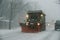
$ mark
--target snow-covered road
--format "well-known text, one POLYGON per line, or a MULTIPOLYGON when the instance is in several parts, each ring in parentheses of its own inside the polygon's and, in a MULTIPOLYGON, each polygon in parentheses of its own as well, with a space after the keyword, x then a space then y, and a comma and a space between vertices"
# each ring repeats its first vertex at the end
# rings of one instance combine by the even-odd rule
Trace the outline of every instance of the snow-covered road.
POLYGON ((60 40, 60 31, 55 31, 53 30, 47 31, 48 30, 36 33, 24 33, 20 31, 15 32, 15 31, 11 33, 5 35, 5 33, 1 38, 0 36, 0 40, 60 40))
POLYGON ((55 31, 55 33, 49 38, 46 40, 60 40, 60 32, 59 31, 55 31))

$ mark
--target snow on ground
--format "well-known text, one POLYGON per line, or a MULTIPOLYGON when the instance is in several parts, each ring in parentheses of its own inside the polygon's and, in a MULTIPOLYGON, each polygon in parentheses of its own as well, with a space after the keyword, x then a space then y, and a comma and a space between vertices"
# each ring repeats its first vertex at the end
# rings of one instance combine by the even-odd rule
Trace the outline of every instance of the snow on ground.
POLYGON ((39 39, 42 39, 45 38, 47 36, 53 33, 53 31, 50 32, 49 31, 46 31, 47 32, 43 31, 43 32, 38 32, 38 33, 23 33, 23 32, 18 32, 18 33, 16 33, 16 34, 14 33, 14 34, 11 34, 11 36, 7 37, 4 38, 4 40, 39 40, 39 39), (15 34, 15 35, 14 35, 15 34))
POLYGON ((5 34, 13 32, 21 31, 21 30, 20 26, 19 28, 8 30, 10 29, 0 29, 0 34, 5 34))
POLYGON ((60 31, 48 30, 36 33, 27 33, 21 32, 21 29, 19 28, 15 29, 9 30, 0 30, 0 40, 59 40, 60 35, 60 31))
POLYGON ((46 40, 60 40, 60 32, 59 31, 55 31, 55 33, 49 38, 46 40))
POLYGON ((17 33, 21 31, 21 30, 20 26, 19 28, 8 30, 10 29, 0 29, 0 38, 3 37, 7 37, 9 35, 17 33))

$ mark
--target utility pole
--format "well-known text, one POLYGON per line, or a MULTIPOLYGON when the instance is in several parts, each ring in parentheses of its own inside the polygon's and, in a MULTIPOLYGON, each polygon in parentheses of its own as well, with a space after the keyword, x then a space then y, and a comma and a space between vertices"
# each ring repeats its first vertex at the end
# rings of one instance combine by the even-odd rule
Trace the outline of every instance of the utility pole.
POLYGON ((11 10, 9 11, 11 11, 10 15, 9 24, 9 29, 11 29, 11 25, 13 14, 13 0, 12 0, 11 5, 11 10))

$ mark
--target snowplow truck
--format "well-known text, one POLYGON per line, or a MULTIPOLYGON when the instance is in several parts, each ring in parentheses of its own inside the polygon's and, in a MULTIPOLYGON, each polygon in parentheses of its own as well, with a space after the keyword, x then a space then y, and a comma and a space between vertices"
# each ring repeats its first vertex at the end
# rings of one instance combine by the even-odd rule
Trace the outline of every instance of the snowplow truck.
POLYGON ((45 24, 45 14, 41 11, 43 10, 39 10, 37 11, 28 11, 26 17, 26 22, 24 23, 19 23, 22 29, 22 32, 37 32, 44 31, 46 29, 45 24))

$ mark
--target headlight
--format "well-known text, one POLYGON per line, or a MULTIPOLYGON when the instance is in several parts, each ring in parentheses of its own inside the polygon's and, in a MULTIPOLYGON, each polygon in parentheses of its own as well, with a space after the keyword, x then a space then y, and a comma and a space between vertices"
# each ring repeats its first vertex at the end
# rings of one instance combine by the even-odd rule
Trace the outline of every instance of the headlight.
POLYGON ((41 14, 41 18, 43 15, 44 14, 41 14))
POLYGON ((37 23, 38 27, 40 24, 41 23, 37 23))
POLYGON ((26 17, 27 18, 30 16, 27 14, 26 17))
POLYGON ((26 22, 26 25, 30 24, 28 23, 30 22, 26 22))
POLYGON ((50 25, 49 23, 48 26, 50 25))

